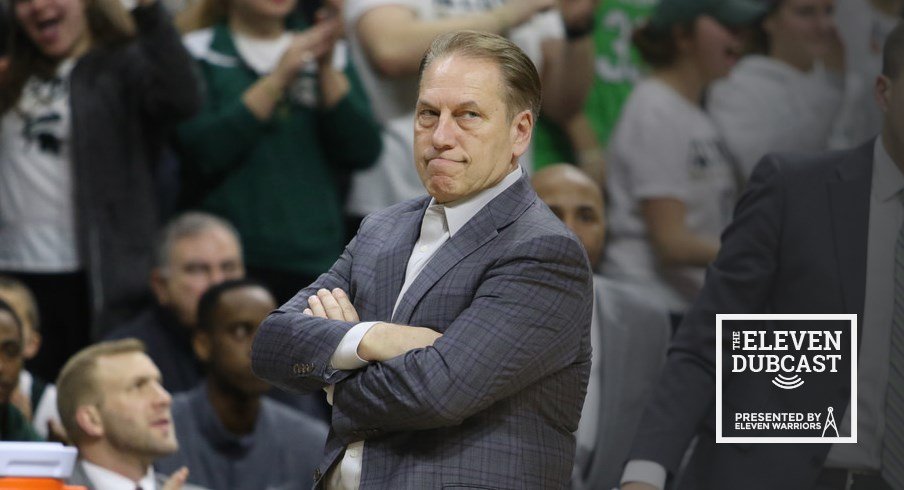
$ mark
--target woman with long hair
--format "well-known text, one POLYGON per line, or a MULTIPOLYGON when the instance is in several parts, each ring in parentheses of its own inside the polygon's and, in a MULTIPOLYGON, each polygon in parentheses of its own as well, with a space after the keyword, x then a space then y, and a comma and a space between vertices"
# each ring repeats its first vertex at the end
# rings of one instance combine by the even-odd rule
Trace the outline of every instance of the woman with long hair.
POLYGON ((604 275, 643 286, 649 291, 650 298, 679 316, 702 286, 704 269, 715 257, 719 247, 718 236, 729 220, 737 189, 737 181, 732 162, 714 125, 702 108, 703 91, 711 83, 727 74, 740 55, 742 44, 736 29, 752 22, 762 14, 764 8, 753 0, 662 0, 646 24, 635 32, 634 43, 653 72, 637 85, 625 105, 610 142, 608 160, 609 230, 610 238, 603 267, 604 275))
POLYGON ((309 19, 297 14, 296 0, 202 0, 179 17, 180 27, 191 30, 183 40, 195 58, 205 86, 206 101, 200 115, 179 127, 178 138, 185 179, 183 205, 202 209, 229 219, 241 234, 248 273, 266 283, 282 303, 329 268, 339 256, 345 243, 341 182, 353 170, 370 166, 380 152, 379 128, 371 116, 367 102, 345 71, 334 65, 333 48, 341 34, 340 1, 332 0, 309 19))
POLYGON ((0 76, 0 271, 17 277, 35 293, 43 318, 45 346, 30 367, 45 379, 54 379, 62 362, 91 339, 91 326, 107 326, 131 313, 136 303, 144 300, 158 220, 153 175, 169 125, 192 114, 200 103, 190 59, 162 8, 155 0, 140 0, 130 14, 118 0, 16 0, 11 7, 7 66, 0 76))
POLYGON ((750 175, 761 157, 770 152, 783 151, 815 151, 827 149, 842 107, 844 95, 845 69, 844 50, 834 23, 834 0, 771 0, 767 15, 755 25, 751 42, 752 54, 744 56, 728 77, 714 84, 707 101, 707 109, 738 163, 745 178, 750 175))

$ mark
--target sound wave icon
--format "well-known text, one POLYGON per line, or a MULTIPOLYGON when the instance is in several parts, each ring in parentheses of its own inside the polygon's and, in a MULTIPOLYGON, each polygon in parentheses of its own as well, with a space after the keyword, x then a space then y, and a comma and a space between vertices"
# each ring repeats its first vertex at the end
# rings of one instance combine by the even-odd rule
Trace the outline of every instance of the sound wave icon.
POLYGON ((774 385, 780 388, 788 390, 795 389, 803 385, 805 381, 795 374, 795 375, 788 377, 782 375, 778 375, 771 381, 774 385))

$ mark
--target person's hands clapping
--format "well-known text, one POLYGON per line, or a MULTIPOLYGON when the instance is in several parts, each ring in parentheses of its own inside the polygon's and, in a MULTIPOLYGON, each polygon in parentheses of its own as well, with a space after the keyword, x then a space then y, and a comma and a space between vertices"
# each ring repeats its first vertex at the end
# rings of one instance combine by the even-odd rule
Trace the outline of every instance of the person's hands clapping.
POLYGON ((309 61, 318 60, 331 54, 333 46, 336 40, 336 31, 341 27, 338 19, 331 19, 319 23, 301 32, 294 34, 292 40, 280 60, 272 75, 281 83, 283 89, 285 89, 309 61))

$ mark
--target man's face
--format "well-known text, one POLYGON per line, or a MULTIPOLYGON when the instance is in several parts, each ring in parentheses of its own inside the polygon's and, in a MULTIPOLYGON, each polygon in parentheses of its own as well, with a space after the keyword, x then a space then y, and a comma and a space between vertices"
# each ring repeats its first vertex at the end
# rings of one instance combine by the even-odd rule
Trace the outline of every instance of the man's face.
POLYGON ((269 384, 255 376, 251 369, 251 348, 253 339, 260 324, 276 306, 274 299, 266 290, 257 286, 248 286, 229 290, 223 294, 212 316, 213 324, 210 330, 198 330, 195 342, 195 350, 199 358, 206 363, 211 377, 221 386, 239 393, 244 396, 258 396, 269 390, 269 384))
POLYGON ((227 231, 218 227, 211 227, 196 235, 183 238, 175 242, 170 250, 168 267, 155 271, 152 277, 152 286, 159 303, 174 312, 181 325, 192 327, 196 325, 197 304, 202 294, 211 286, 229 279, 237 279, 244 276, 244 268, 238 244, 234 237, 227 231))
POLYGON ((416 169, 427 191, 440 203, 455 201, 472 195, 497 183, 517 166, 517 158, 527 150, 533 125, 533 117, 530 111, 523 111, 510 118, 500 70, 493 62, 453 55, 433 61, 423 74, 416 111, 414 152, 416 169))
POLYGON ((602 194, 592 181, 577 170, 561 167, 557 169, 546 169, 538 173, 534 178, 533 183, 538 195, 550 208, 553 212, 581 241, 586 250, 592 266, 595 270, 600 260, 605 236, 605 218, 602 194))
POLYGON ((96 372, 98 386, 102 393, 101 400, 97 407, 103 430, 102 438, 119 453, 126 457, 131 457, 149 461, 175 452, 178 448, 171 413, 171 396, 162 386, 160 372, 148 356, 140 351, 100 357, 97 361, 96 372))
POLYGON ((0 402, 8 402, 13 392, 17 387, 19 375, 22 368, 22 340, 19 327, 14 318, 8 311, 0 310, 0 402))

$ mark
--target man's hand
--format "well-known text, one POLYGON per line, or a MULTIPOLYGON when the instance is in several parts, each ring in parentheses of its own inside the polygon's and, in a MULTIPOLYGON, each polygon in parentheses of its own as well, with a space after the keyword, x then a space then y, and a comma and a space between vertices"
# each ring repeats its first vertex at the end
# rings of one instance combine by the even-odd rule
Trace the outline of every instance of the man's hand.
POLYGON ((189 472, 187 467, 183 466, 183 467, 173 473, 163 486, 161 490, 181 490, 184 484, 186 483, 189 472))
POLYGON ((621 490, 661 490, 654 486, 646 483, 638 482, 629 482, 621 486, 621 490))
POLYGON ((358 347, 358 354, 361 359, 368 361, 374 361, 378 362, 388 360, 403 354, 411 350, 422 348, 433 345, 436 340, 443 336, 440 333, 428 328, 422 327, 399 325, 390 323, 377 323, 364 335, 358 347))
POLYGON ((360 321, 356 310, 345 292, 340 288, 336 288, 332 291, 322 289, 318 290, 317 295, 313 295, 308 298, 308 307, 302 313, 321 318, 339 320, 355 323, 360 321))
MULTIPOLYGON (((382 322, 374 325, 364 336, 358 346, 357 354, 361 359, 371 362, 378 362, 391 359, 411 350, 430 346, 443 335, 429 328, 394 324, 382 322)), ((339 320, 354 323, 360 322, 357 312, 347 295, 342 289, 338 288, 331 291, 322 289, 308 298, 308 307, 302 313, 321 318, 339 320)))

